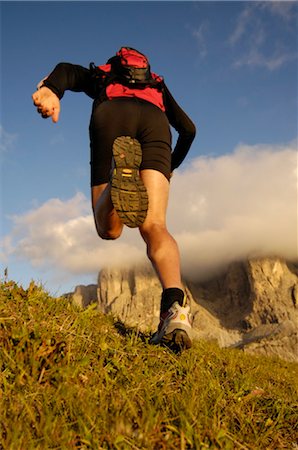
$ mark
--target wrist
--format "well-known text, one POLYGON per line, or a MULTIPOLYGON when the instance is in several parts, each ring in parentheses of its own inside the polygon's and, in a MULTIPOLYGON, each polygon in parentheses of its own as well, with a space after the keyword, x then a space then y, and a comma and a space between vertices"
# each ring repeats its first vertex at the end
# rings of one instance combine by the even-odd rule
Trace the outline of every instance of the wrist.
POLYGON ((63 96, 63 93, 62 93, 56 88, 52 85, 46 80, 44 80, 43 85, 42 83, 41 88, 45 87, 51 91, 51 93, 55 94, 57 96, 60 101, 63 96))

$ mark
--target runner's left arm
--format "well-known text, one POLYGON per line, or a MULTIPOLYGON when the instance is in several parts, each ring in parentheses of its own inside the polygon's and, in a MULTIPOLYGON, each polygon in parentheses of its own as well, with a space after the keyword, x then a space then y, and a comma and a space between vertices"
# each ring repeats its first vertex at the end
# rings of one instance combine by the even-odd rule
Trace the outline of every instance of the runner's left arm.
POLYGON ((196 133, 196 128, 194 124, 191 120, 179 105, 173 97, 166 85, 164 85, 164 99, 166 111, 165 112, 168 118, 169 122, 178 133, 178 138, 172 156, 171 169, 172 171, 179 167, 185 158, 188 152, 195 137, 196 133))

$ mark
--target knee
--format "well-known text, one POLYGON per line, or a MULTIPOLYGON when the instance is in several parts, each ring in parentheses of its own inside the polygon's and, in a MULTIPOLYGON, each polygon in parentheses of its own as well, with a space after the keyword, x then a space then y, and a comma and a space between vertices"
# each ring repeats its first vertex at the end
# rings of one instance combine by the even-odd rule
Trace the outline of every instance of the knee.
POLYGON ((150 224, 145 224, 140 227, 140 231, 141 235, 145 241, 149 240, 152 238, 159 236, 165 232, 168 232, 164 223, 148 223, 150 224))
POLYGON ((169 232, 165 223, 152 223, 152 224, 140 227, 140 233, 147 246, 147 252, 149 257, 157 252, 165 249, 170 245, 177 245, 176 241, 173 236, 169 232))

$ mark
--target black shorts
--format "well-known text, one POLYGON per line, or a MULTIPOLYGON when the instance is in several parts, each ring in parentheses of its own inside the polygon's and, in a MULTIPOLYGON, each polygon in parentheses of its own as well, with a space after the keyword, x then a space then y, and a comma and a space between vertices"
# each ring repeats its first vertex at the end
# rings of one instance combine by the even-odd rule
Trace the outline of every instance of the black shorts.
POLYGON ((113 141, 120 136, 130 136, 137 139, 140 143, 142 148, 142 161, 140 169, 154 169, 164 174, 167 179, 170 179, 171 167, 171 133, 169 123, 165 113, 161 111, 158 107, 146 101, 134 98, 119 98, 106 101, 97 105, 94 105, 89 128, 91 152, 91 186, 109 182, 111 169, 113 141))

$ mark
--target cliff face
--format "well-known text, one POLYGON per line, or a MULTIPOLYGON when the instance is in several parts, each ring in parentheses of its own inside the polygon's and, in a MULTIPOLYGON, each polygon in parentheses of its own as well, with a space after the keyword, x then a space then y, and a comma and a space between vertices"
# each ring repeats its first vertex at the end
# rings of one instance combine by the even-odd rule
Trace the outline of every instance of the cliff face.
MULTIPOLYGON (((252 260, 232 264, 222 275, 203 283, 185 283, 185 288, 194 317, 195 338, 217 340, 222 347, 232 347, 241 348, 246 351, 280 356, 285 359, 294 361, 298 359, 298 271, 296 266, 280 259, 270 259, 252 260)), ((111 313, 128 326, 136 326, 142 331, 154 330, 158 324, 161 287, 155 274, 149 266, 120 269, 106 269, 99 272, 98 285, 87 286, 78 286, 74 295, 75 303, 85 306, 92 301, 97 301, 100 310, 104 313, 111 313)))
POLYGON ((152 329, 158 325, 161 290, 160 284, 155 274, 149 265, 148 266, 122 269, 107 269, 100 272, 98 279, 99 293, 98 298, 100 310, 105 313, 109 312, 118 317, 123 322, 129 326, 138 326, 140 330, 145 330, 152 329))
POLYGON ((209 282, 190 286, 190 290, 195 302, 194 309, 198 311, 195 320, 195 326, 201 338, 216 338, 221 345, 241 348, 247 351, 280 356, 288 360, 298 361, 298 272, 295 266, 279 259, 263 259, 261 260, 250 260, 244 263, 236 263, 230 266, 225 274, 209 282), (204 324, 201 307, 210 314, 215 321, 216 331, 204 324))

